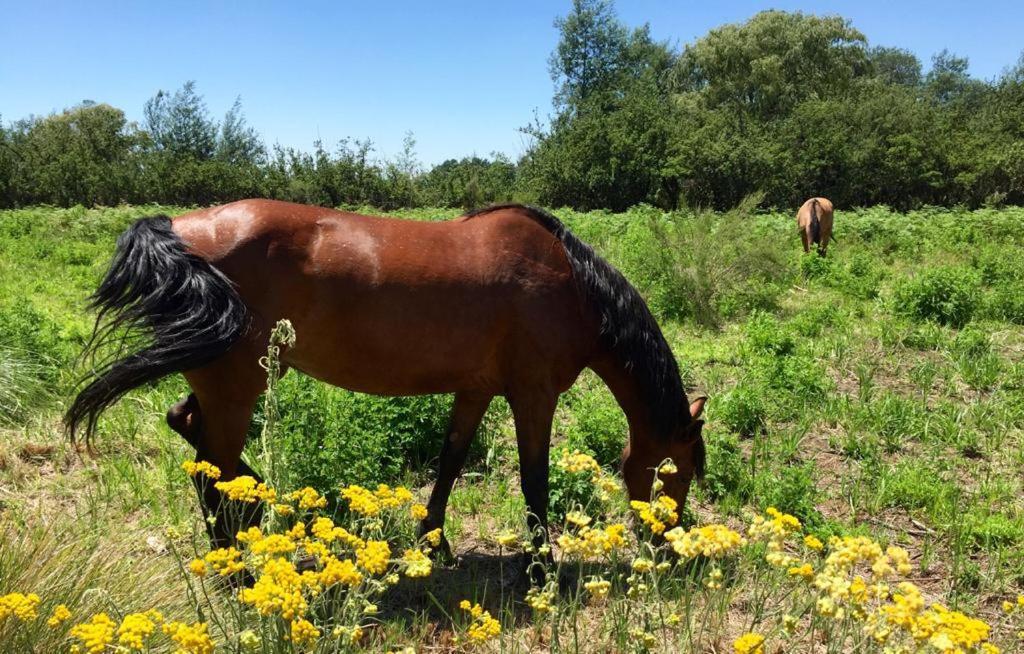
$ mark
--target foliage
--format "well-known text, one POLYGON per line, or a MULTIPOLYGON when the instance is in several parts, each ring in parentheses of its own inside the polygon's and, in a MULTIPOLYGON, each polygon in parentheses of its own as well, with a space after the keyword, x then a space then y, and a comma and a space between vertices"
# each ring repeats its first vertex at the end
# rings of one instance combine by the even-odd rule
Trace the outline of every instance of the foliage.
POLYGON ((913 53, 896 47, 868 47, 868 38, 845 17, 765 10, 740 23, 723 25, 680 47, 653 39, 649 25, 631 29, 617 17, 612 0, 574 0, 567 14, 554 21, 560 37, 548 61, 553 83, 553 115, 525 125, 526 150, 516 162, 498 154, 452 158, 427 169, 418 164, 412 134, 393 157, 381 156, 369 140, 345 138, 335 144, 314 142, 309 150, 266 145, 245 119, 240 98, 216 121, 193 81, 173 92, 160 90, 144 105, 142 125, 127 122, 123 109, 89 101, 55 114, 0 123, 0 208, 46 203, 61 206, 153 202, 205 205, 256 196, 334 206, 369 205, 384 209, 425 206, 468 207, 513 199, 560 207, 622 210, 643 203, 666 209, 705 207, 727 209, 760 191, 766 206, 790 210, 811 195, 825 195, 839 207, 886 204, 903 210, 931 205, 982 207, 1024 204, 1024 58, 987 82, 971 77, 967 59, 945 50, 935 55, 927 75, 913 53))
POLYGON ((940 323, 959 327, 971 320, 978 303, 981 282, 974 271, 961 267, 937 267, 923 270, 918 276, 901 281, 894 290, 893 300, 897 311, 914 319, 921 320, 934 320, 940 323))

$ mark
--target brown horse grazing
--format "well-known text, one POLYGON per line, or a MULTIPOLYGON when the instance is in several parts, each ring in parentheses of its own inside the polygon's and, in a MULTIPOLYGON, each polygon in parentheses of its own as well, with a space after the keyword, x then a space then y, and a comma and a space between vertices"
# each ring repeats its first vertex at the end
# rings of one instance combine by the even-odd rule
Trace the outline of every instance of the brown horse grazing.
POLYGON ((810 252, 811 243, 816 245, 819 255, 825 257, 829 241, 833 239, 832 233, 833 227, 833 205, 827 198, 815 197, 806 201, 797 212, 797 223, 805 253, 810 252))
MULTIPOLYGON (((682 505, 692 479, 703 473, 702 397, 689 406, 673 354, 639 293, 613 268, 546 211, 521 205, 494 206, 445 222, 423 222, 373 217, 275 201, 247 200, 178 216, 141 218, 120 236, 112 264, 91 302, 99 310, 96 333, 86 350, 93 353, 125 328, 148 338, 140 351, 101 366, 70 407, 65 418, 72 439, 83 428, 91 439, 100 414, 129 390, 175 372, 183 373, 193 392, 168 411, 168 424, 196 448, 196 456, 218 465, 225 479, 254 472, 239 460, 251 416, 266 379, 258 361, 266 349, 270 329, 282 317, 292 320, 298 342, 282 353, 282 365, 350 390, 383 395, 456 394, 448 433, 441 450, 438 475, 421 528, 424 532, 443 526, 448 498, 482 418, 493 396, 505 395, 513 411, 520 459, 521 483, 534 533, 546 525, 550 431, 557 400, 588 366, 607 383, 628 418, 629 440, 622 457, 622 473, 631 498, 648 499, 655 466, 669 456, 680 470, 665 481, 665 491, 682 505)), ((211 534, 216 544, 229 543, 235 531, 219 519, 211 534)), ((205 510, 221 516, 217 491, 202 496, 205 510)))

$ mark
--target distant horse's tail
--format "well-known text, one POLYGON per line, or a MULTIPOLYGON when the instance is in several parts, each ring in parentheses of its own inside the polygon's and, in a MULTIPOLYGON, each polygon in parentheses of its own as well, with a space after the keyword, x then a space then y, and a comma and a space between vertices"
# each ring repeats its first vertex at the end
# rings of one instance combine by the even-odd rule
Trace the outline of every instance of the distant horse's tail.
POLYGON ((83 426, 87 440, 92 439, 100 414, 130 390, 173 373, 197 368, 219 357, 242 335, 248 324, 248 312, 230 280, 202 258, 190 253, 171 227, 171 221, 166 215, 139 219, 118 238, 115 255, 103 280, 90 299, 90 309, 99 309, 95 327, 82 358, 92 358, 109 344, 119 344, 118 352, 94 366, 91 380, 81 389, 65 415, 65 424, 72 441, 83 426), (127 355, 123 350, 141 342, 142 347, 127 355))
POLYGON ((811 241, 815 244, 821 245, 821 228, 817 210, 818 208, 818 200, 814 197, 810 202, 810 216, 811 220, 810 225, 810 231, 811 241))

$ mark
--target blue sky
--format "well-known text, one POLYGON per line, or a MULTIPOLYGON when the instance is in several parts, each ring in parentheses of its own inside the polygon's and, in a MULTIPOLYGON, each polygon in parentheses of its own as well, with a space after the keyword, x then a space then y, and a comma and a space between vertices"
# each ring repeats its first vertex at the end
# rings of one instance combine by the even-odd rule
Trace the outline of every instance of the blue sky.
MULTIPOLYGON (((552 19, 568 10, 569 2, 522 0, 515 2, 422 1, 293 3, 225 2, 62 2, 0 0, 0 114, 4 121, 56 111, 89 98, 125 109, 129 119, 140 120, 144 101, 159 89, 174 90, 194 78, 212 113, 220 117, 240 94, 248 120, 268 142, 308 149, 317 136, 330 145, 345 136, 373 139, 381 155, 396 154, 407 130, 415 134, 419 159, 430 164, 451 157, 500 151, 516 158, 526 145, 517 128, 550 111, 553 86, 546 61, 558 38, 552 19)), ((744 20, 763 8, 776 8, 849 17, 874 45, 897 45, 912 50, 927 64, 932 54, 945 47, 970 59, 973 76, 990 79, 1017 60, 1023 46, 1024 1, 975 2, 879 0, 799 2, 618 0, 618 15, 630 26, 649 22, 654 36, 682 45, 720 24, 744 20)))

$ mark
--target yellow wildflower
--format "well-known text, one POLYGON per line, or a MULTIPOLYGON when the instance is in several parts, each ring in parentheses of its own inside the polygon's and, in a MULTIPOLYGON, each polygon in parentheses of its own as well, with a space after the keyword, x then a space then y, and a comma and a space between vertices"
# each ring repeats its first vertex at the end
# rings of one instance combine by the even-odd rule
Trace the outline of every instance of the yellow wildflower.
POLYGON ((674 528, 665 534, 666 540, 670 542, 674 551, 681 557, 691 559, 699 555, 711 558, 718 558, 735 549, 742 546, 746 542, 740 534, 723 525, 713 524, 700 527, 693 527, 688 532, 679 527, 674 528))
POLYGON ((592 520, 590 517, 579 511, 571 511, 565 516, 568 523, 581 527, 587 526, 592 520))
POLYGON ((428 514, 427 506, 419 503, 414 503, 410 508, 410 514, 412 519, 417 521, 421 521, 427 518, 428 514))
POLYGON ((585 589, 595 597, 599 599, 602 599, 608 596, 611 586, 610 582, 606 580, 598 578, 595 578, 584 583, 585 589))
POLYGON ((356 560, 359 566, 371 574, 382 574, 387 568, 391 553, 389 544, 385 541, 368 541, 364 546, 356 549, 356 560))
POLYGON ((198 622, 190 625, 180 622, 171 622, 164 625, 162 629, 178 646, 181 653, 186 654, 213 654, 214 644, 208 633, 208 625, 204 622, 198 622))
POLYGON ((304 618, 301 618, 292 622, 290 626, 290 631, 289 640, 297 646, 301 647, 312 644, 320 637, 321 633, 315 626, 304 618))
POLYGON ((563 451, 562 455, 557 465, 568 472, 574 474, 588 471, 598 475, 601 471, 600 466, 593 457, 576 450, 571 454, 567 451, 563 451))
POLYGON ((14 616, 19 620, 25 622, 38 618, 38 606, 40 602, 40 598, 37 594, 31 593, 26 595, 21 593, 11 593, 0 597, 0 620, 10 615, 14 616))
POLYGON ((433 547, 436 547, 440 545, 442 537, 442 532, 441 528, 436 528, 426 533, 424 537, 429 544, 433 547))
POLYGON ((327 503, 327 499, 321 495, 314 489, 308 486, 298 490, 294 491, 284 496, 284 499, 291 502, 297 502, 298 508, 303 510, 318 509, 326 507, 327 503))
POLYGON ((158 612, 150 611, 145 613, 133 613, 125 616, 117 630, 118 641, 119 645, 136 650, 143 650, 145 646, 144 640, 156 630, 157 622, 162 621, 162 617, 158 612))
POLYGON ((405 575, 412 578, 424 577, 429 576, 432 569, 432 565, 430 560, 425 553, 418 549, 407 549, 404 554, 402 560, 405 565, 405 575))
POLYGON ((812 565, 808 563, 805 563, 799 566, 789 567, 788 573, 790 576, 799 577, 807 581, 809 581, 814 578, 815 574, 812 565))
POLYGON ((355 586, 361 583, 363 579, 362 575, 357 569, 354 563, 349 559, 340 560, 333 556, 328 556, 324 561, 324 567, 319 573, 319 583, 326 588, 338 583, 348 586, 355 586))
POLYGON ((223 494, 227 496, 229 500, 251 503, 262 501, 272 504, 276 502, 276 492, 261 482, 257 483, 253 477, 246 475, 241 475, 230 481, 219 481, 215 483, 215 488, 223 494))
POLYGON ((52 628, 58 626, 70 618, 72 614, 65 604, 58 604, 53 610, 50 617, 47 621, 47 625, 52 628))
POLYGON ((182 468, 189 476, 195 478, 199 473, 203 474, 207 477, 216 480, 220 478, 221 474, 221 470, 216 466, 206 461, 183 461, 182 468))
POLYGON ((494 540, 502 547, 509 548, 513 548, 517 546, 519 542, 519 538, 515 533, 506 530, 499 533, 494 540))
POLYGON ((342 490, 341 495, 348 503, 351 510, 356 513, 368 517, 374 517, 380 514, 381 509, 381 505, 376 495, 367 489, 357 485, 350 485, 342 490))
POLYGON ((468 600, 463 600, 460 604, 460 608, 469 612, 472 617, 472 621, 467 630, 467 636, 471 643, 480 644, 486 642, 499 636, 501 632, 500 623, 492 617, 490 613, 482 608, 479 604, 470 604, 468 600))
POLYGON ((98 654, 105 651, 108 645, 112 644, 116 627, 114 621, 105 613, 99 613, 92 616, 89 622, 77 624, 70 631, 70 636, 80 641, 89 654, 98 654))
POLYGON ((821 551, 824 546, 821 540, 816 537, 812 535, 808 535, 804 537, 804 545, 810 549, 816 551, 821 551))
MULTIPOLYGON (((245 565, 240 561, 241 553, 236 548, 232 547, 215 549, 206 554, 204 561, 216 572, 221 576, 228 576, 235 573, 240 572, 245 569, 245 565)), ((261 540, 256 545, 265 542, 261 540)), ((256 550, 254 544, 253 551, 257 551, 256 550)))
POLYGON ((765 639, 762 635, 752 632, 743 635, 736 639, 733 644, 735 654, 764 654, 763 646, 765 639))

